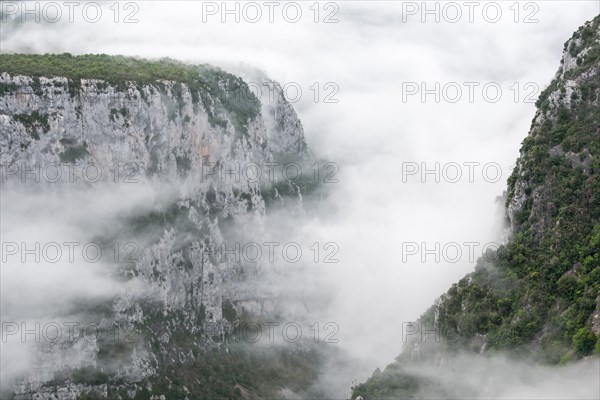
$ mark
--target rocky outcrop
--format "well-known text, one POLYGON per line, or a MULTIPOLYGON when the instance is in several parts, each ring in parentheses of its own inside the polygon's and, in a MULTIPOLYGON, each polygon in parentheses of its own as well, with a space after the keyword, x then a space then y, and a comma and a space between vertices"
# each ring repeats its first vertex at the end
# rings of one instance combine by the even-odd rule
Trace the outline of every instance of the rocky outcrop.
MULTIPOLYGON (((223 344, 243 315, 267 315, 276 309, 278 295, 275 291, 256 293, 256 285, 263 280, 267 268, 260 262, 249 268, 236 257, 225 257, 216 250, 222 245, 231 249, 234 245, 228 241, 247 237, 259 241, 264 237, 265 191, 271 198, 284 199, 275 186, 292 184, 276 174, 273 179, 265 177, 267 169, 283 158, 301 163, 310 160, 301 123, 277 85, 269 91, 276 94, 270 99, 256 99, 241 79, 212 67, 202 67, 197 74, 208 84, 205 90, 190 87, 185 81, 163 80, 142 83, 134 81, 117 84, 96 78, 72 79, 67 76, 33 76, 4 73, 0 75, 0 157, 4 190, 29 190, 41 196, 47 191, 82 190, 100 185, 131 184, 132 190, 140 186, 151 187, 154 193, 163 193, 149 210, 137 210, 125 216, 122 224, 108 232, 97 232, 101 240, 134 240, 139 246, 134 261, 120 260, 112 278, 122 287, 119 295, 88 316, 97 322, 97 330, 88 335, 76 329, 75 335, 54 343, 42 343, 37 346, 37 369, 18 379, 14 388, 16 398, 74 399, 88 392, 106 398, 107 385, 135 392, 135 385, 158 373, 170 359, 184 363, 194 360, 200 352, 223 344), (124 332, 132 341, 107 341, 107 333, 124 332), (246 174, 257 167, 264 173, 258 180, 246 174)), ((299 188, 294 197, 301 198, 299 188)))
MULTIPOLYGON (((548 154, 553 157, 568 159, 574 168, 580 168, 588 176, 592 158, 588 147, 582 146, 565 151, 561 142, 565 139, 564 135, 548 138, 548 126, 557 123, 566 114, 570 112, 575 113, 584 106, 597 106, 599 102, 598 97, 598 90, 595 86, 600 69, 600 65, 597 61, 599 45, 600 29, 597 17, 579 29, 565 44, 559 68, 552 82, 542 94, 537 102, 538 109, 532 123, 529 135, 524 144, 550 139, 555 144, 548 149, 548 154)), ((548 201, 548 195, 543 193, 544 185, 529 180, 533 175, 532 170, 536 168, 531 163, 531 154, 528 154, 529 147, 525 145, 509 183, 509 196, 507 200, 507 216, 514 232, 519 231, 523 217, 517 215, 525 210, 528 200, 532 213, 529 218, 532 222, 545 220, 541 214, 550 211, 542 203, 548 201)), ((595 129, 592 125, 587 129, 595 129)))

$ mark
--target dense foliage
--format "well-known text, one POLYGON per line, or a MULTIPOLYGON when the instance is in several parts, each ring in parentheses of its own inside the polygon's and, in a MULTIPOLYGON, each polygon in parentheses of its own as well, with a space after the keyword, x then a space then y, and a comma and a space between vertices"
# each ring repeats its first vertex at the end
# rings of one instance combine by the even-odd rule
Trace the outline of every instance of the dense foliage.
MULTIPOLYGON (((562 75, 561 71, 537 101, 538 111, 530 133, 523 143, 517 167, 508 181, 507 206, 523 194, 525 201, 513 217, 513 238, 495 253, 489 253, 478 261, 475 270, 450 288, 437 305, 429 309, 419 320, 422 324, 438 331, 445 340, 439 343, 426 343, 421 346, 420 359, 438 359, 441 351, 448 355, 459 351, 500 352, 548 364, 557 364, 600 353, 600 340, 594 318, 600 307, 600 36, 600 15, 577 31, 565 47, 572 57, 577 57, 577 66, 562 75)), ((355 389, 355 395, 362 395, 365 399, 390 398, 400 393, 405 397, 414 397, 423 383, 401 371, 402 363, 411 362, 411 346, 407 346, 396 362, 355 389)))

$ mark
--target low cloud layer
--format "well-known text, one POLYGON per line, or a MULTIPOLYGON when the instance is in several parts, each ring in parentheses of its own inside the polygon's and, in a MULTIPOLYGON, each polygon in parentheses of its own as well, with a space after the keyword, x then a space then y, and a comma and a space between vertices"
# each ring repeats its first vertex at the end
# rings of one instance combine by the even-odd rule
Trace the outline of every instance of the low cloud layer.
POLYGON ((68 185, 60 186, 32 184, 5 186, 2 191, 2 276, 1 285, 2 317, 1 368, 3 385, 23 371, 31 371, 35 364, 35 343, 50 343, 57 337, 65 339, 75 336, 69 329, 69 323, 77 323, 81 327, 88 323, 100 323, 92 317, 81 316, 81 310, 110 300, 124 288, 113 277, 125 250, 126 243, 116 242, 109 244, 99 242, 98 238, 122 225, 121 217, 134 211, 150 207, 156 197, 151 187, 140 184, 133 190, 132 185, 104 185, 92 187, 87 190, 76 190, 68 185))
MULTIPOLYGON (((594 399, 600 397, 600 388, 598 384, 598 377, 600 373, 600 363, 596 360, 584 360, 567 366, 553 367, 536 365, 498 355, 489 358, 483 357, 462 355, 454 359, 444 367, 418 366, 406 365, 406 371, 415 376, 427 379, 437 383, 451 394, 451 398, 494 399, 594 399)), ((435 391, 429 392, 419 393, 426 398, 437 398, 435 391)))

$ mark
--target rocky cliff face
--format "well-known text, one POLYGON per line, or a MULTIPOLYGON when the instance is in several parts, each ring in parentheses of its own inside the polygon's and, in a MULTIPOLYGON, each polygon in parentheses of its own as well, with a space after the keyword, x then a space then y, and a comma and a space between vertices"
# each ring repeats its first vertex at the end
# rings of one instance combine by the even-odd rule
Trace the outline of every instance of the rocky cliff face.
MULTIPOLYGON (((555 196, 550 190, 557 189, 549 174, 541 174, 540 156, 533 153, 534 146, 547 146, 548 154, 544 154, 545 158, 554 161, 564 161, 582 172, 583 176, 590 177, 594 156, 590 152, 590 147, 595 147, 597 122, 594 116, 598 102, 597 96, 598 64, 598 17, 578 30, 570 40, 566 42, 560 67, 553 81, 542 94, 537 102, 538 108, 528 137, 524 142, 516 167, 508 186, 507 214, 514 232, 519 231, 526 220, 536 225, 535 230, 541 233, 550 230, 548 223, 557 210, 555 204, 550 204, 555 196), (531 178, 545 178, 544 182, 531 178)), ((582 209, 589 208, 589 205, 581 204, 582 209)))
MULTIPOLYGON (((251 239, 259 243, 267 239, 264 223, 269 204, 287 204, 296 209, 301 208, 301 184, 282 178, 275 164, 284 159, 302 164, 310 159, 300 122, 278 86, 271 88, 272 98, 257 99, 241 79, 206 65, 188 73, 199 81, 157 79, 148 81, 97 79, 102 73, 82 73, 88 77, 43 73, 18 74, 20 57, 29 57, 31 64, 59 62, 76 67, 86 57, 56 56, 3 56, 0 84, 0 159, 3 169, 3 191, 18 190, 33 196, 85 190, 102 185, 129 185, 132 191, 149 186, 157 196, 148 207, 123 215, 121 224, 91 234, 98 242, 130 242, 136 245, 134 260, 119 259, 110 275, 120 287, 119 295, 103 303, 83 306, 70 313, 98 322, 92 334, 76 329, 75 337, 37 344, 35 367, 19 377, 5 394, 14 391, 15 398, 45 398, 74 399, 84 395, 114 398, 171 394, 175 398, 191 391, 170 383, 166 389, 152 388, 152 379, 157 376, 175 378, 164 371, 168 366, 186 370, 205 351, 223 346, 244 317, 264 318, 277 312, 279 294, 268 284, 267 268, 262 260, 249 266, 237 256, 227 257, 218 251, 221 245, 235 249, 234 241, 251 239), (128 340, 113 340, 105 333, 124 332, 128 340), (271 165, 273 178, 265 176, 271 165), (256 178, 256 168, 261 169, 262 177, 256 178)), ((142 62, 137 68, 154 67, 154 63, 142 62)))
POLYGON ((478 260, 475 270, 450 288, 412 327, 401 355, 382 372, 378 370, 366 383, 356 386, 354 394, 368 399, 379 398, 447 397, 466 396, 477 397, 477 391, 458 392, 440 377, 439 370, 428 373, 409 373, 403 366, 416 364, 428 368, 446 368, 463 352, 479 354, 506 353, 519 359, 525 358, 547 364, 567 363, 572 360, 600 355, 600 179, 598 175, 600 171, 600 15, 580 28, 565 45, 560 67, 553 81, 540 96, 530 132, 523 143, 515 169, 508 181, 506 213, 512 229, 511 240, 495 253, 491 252, 478 260))

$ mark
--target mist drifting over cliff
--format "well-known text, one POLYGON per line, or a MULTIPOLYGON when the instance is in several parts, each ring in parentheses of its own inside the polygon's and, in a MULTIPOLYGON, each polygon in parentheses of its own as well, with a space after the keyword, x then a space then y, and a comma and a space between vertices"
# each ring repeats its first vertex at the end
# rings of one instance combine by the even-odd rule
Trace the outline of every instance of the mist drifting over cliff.
MULTIPOLYGON (((242 78, 266 105, 272 104, 262 79, 279 81, 295 111, 312 157, 319 163, 321 189, 300 197, 306 211, 269 212, 259 218, 253 209, 245 218, 246 202, 237 202, 235 228, 221 230, 233 242, 298 242, 305 253, 300 263, 270 263, 259 277, 224 290, 287 298, 278 305, 288 320, 319 324, 334 323, 339 327, 335 342, 323 344, 333 353, 325 359, 314 389, 332 398, 344 398, 354 378, 363 381, 402 351, 405 323, 416 320, 449 286, 470 271, 487 246, 504 242, 504 206, 495 200, 503 191, 535 111, 534 101, 554 75, 563 44, 576 27, 600 13, 597 2, 539 2, 534 23, 523 23, 531 9, 521 9, 518 19, 508 5, 502 5, 503 18, 492 24, 476 12, 472 24, 465 17, 457 23, 421 19, 421 13, 409 14, 405 2, 338 2, 336 8, 321 8, 320 21, 334 10, 335 23, 315 23, 309 4, 302 5, 304 17, 294 24, 275 14, 274 22, 221 21, 221 13, 211 14, 202 2, 138 2, 134 23, 115 23, 107 4, 102 7, 106 17, 94 24, 76 16, 74 22, 2 24, 0 45, 3 53, 54 53, 123 55, 156 59, 167 57, 191 64, 211 64, 242 78), (431 87, 454 82, 463 92, 458 101, 449 101, 447 96, 423 95, 421 83, 431 87), (492 82, 503 90, 498 101, 489 101, 481 87, 492 82), (457 243, 459 252, 431 254, 423 251, 457 243), (323 263, 323 257, 335 248, 334 263, 323 263), (314 261, 313 243, 319 243, 320 261, 314 261), (468 82, 476 83, 471 102, 468 82), (332 180, 324 181, 327 173, 336 170, 332 180), (323 169, 327 163, 335 163, 335 169, 323 169), (457 164, 461 178, 454 178, 457 164)), ((42 196, 6 186, 2 189, 2 242, 92 242, 118 232, 120 243, 154 244, 152 232, 131 232, 132 219, 147 212, 161 213, 198 190, 209 189, 180 181, 176 164, 177 151, 191 146, 194 131, 190 127, 188 141, 176 138, 185 116, 171 124, 167 110, 154 135, 172 129, 164 156, 174 163, 163 169, 174 177, 169 185, 100 183, 81 189, 50 190, 42 196)), ((62 264, 24 263, 18 269, 2 268, 2 322, 86 320, 71 308, 82 303, 99 304, 119 293, 129 293, 127 308, 154 288, 114 279, 115 262, 82 262, 62 264)), ((465 356, 446 369, 412 366, 407 371, 435 382, 462 381, 451 395, 457 398, 597 398, 597 359, 554 370, 496 357, 485 359, 465 356)), ((35 349, 14 334, 2 345, 2 380, 8 380, 33 367, 35 349)), ((247 161, 242 154, 252 153, 269 162, 269 151, 260 149, 260 133, 276 131, 265 107, 258 119, 252 150, 244 149, 229 160, 247 161)), ((179 285, 173 276, 163 294, 177 298, 168 305, 186 303, 186 296, 176 295, 179 285)), ((175 252, 189 238, 183 233, 160 243, 175 252)), ((240 195, 228 186, 223 205, 240 195)), ((222 143, 210 148, 216 153, 230 150, 222 143)), ((200 130, 209 126, 208 117, 194 125, 200 130)), ((270 143, 290 144, 271 135, 270 143)), ((303 171, 308 177, 315 171, 307 164, 303 171)), ((210 209, 205 196, 197 201, 210 209)), ((151 151, 139 157, 152 160, 151 151)))

